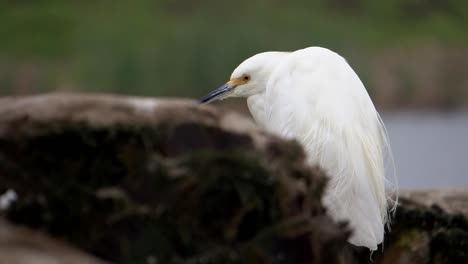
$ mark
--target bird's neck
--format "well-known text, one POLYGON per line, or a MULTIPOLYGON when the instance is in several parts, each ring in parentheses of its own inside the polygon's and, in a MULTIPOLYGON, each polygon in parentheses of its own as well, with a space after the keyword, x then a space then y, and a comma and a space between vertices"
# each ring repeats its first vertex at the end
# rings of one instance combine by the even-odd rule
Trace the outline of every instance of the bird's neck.
POLYGON ((265 109, 265 93, 263 92, 247 97, 247 104, 250 112, 254 119, 260 126, 265 127, 266 116, 265 109))

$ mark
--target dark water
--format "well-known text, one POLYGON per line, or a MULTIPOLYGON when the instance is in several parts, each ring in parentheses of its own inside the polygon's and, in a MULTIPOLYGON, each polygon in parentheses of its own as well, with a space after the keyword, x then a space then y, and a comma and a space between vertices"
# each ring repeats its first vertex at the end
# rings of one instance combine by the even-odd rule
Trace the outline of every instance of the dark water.
POLYGON ((468 112, 446 113, 439 113, 435 112, 423 113, 403 112, 405 113, 387 113, 382 115, 387 128, 393 152, 396 165, 396 171, 400 189, 444 188, 445 187, 468 187, 468 112))

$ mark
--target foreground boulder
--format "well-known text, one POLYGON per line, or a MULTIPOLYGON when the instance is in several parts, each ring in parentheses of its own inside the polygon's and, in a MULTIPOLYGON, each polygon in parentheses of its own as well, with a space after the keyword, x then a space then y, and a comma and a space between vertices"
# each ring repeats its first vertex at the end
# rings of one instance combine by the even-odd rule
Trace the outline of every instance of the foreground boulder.
POLYGON ((376 253, 376 262, 388 264, 395 263, 405 264, 418 263, 432 263, 436 264, 447 263, 468 263, 468 189, 450 189, 446 190, 414 191, 405 191, 400 194, 400 204, 392 224, 392 230, 386 237, 384 250, 376 253))
POLYGON ((60 241, 55 240, 39 232, 22 227, 18 227, 0 219, 0 263, 11 264, 92 264, 104 264, 105 262, 101 261, 94 257, 84 253, 60 241))
POLYGON ((398 209, 383 247, 370 255, 368 250, 351 246, 345 242, 350 232, 345 226, 330 220, 321 204, 321 197, 326 181, 320 170, 306 166, 303 151, 296 143, 282 140, 257 129, 251 122, 234 114, 225 113, 188 101, 90 95, 45 95, 28 97, 0 99, 0 195, 0 213, 0 230, 0 263, 37 263, 42 260, 57 263, 99 263, 105 261, 120 263, 399 263, 468 263, 468 190, 444 190, 402 192, 398 209), (16 201, 7 204, 6 196, 17 197, 16 201))
POLYGON ((326 179, 319 169, 305 166, 303 150, 295 143, 282 140, 256 129, 252 123, 234 114, 221 114, 212 108, 200 106, 193 102, 174 100, 157 100, 125 97, 70 95, 45 95, 22 98, 0 98, 0 194, 13 189, 18 199, 0 212, 3 217, 16 224, 26 226, 62 240, 107 261, 122 263, 349 263, 352 257, 346 249, 346 239, 349 233, 344 224, 337 224, 329 218, 321 204, 321 197, 326 179))

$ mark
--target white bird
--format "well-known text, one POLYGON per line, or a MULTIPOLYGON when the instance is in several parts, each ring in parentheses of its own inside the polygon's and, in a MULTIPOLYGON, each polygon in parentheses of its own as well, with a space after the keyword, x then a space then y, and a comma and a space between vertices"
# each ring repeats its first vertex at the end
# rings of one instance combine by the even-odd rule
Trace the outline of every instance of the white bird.
POLYGON ((327 173, 330 179, 324 197, 324 203, 332 217, 337 220, 347 220, 354 231, 348 241, 356 246, 364 246, 374 251, 383 240, 385 225, 388 220, 388 211, 391 200, 386 192, 386 181, 384 169, 384 154, 388 143, 384 125, 369 96, 362 82, 343 57, 327 49, 319 47, 310 47, 292 52, 266 52, 255 55, 241 63, 233 72, 228 82, 202 99, 201 102, 205 103, 229 97, 246 97, 249 110, 257 123, 266 130, 280 136, 297 140, 306 151, 308 164, 319 165, 327 173))

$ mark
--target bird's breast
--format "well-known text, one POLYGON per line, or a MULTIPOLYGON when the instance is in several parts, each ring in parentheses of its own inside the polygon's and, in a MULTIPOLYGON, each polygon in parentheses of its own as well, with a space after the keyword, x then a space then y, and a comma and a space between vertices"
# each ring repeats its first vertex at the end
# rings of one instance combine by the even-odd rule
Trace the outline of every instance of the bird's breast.
POLYGON ((266 127, 266 123, 267 119, 265 109, 265 99, 264 92, 260 94, 252 95, 247 98, 247 104, 250 112, 257 124, 258 124, 263 127, 266 127))

